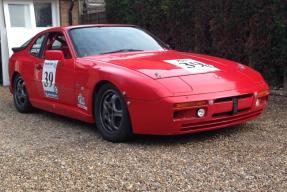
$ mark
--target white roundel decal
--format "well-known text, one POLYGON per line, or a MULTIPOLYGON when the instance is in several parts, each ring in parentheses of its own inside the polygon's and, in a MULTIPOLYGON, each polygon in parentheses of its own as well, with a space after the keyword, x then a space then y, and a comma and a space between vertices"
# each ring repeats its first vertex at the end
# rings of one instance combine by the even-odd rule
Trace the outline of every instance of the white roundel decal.
POLYGON ((218 71, 219 71, 219 69, 212 65, 204 63, 191 59, 177 59, 175 60, 165 60, 165 62, 175 65, 192 73, 192 74, 203 73, 218 71))

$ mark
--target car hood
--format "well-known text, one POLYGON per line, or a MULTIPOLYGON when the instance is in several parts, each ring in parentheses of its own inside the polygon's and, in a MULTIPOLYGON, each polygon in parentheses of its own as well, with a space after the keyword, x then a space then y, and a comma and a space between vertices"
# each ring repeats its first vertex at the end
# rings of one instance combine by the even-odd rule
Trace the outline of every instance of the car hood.
POLYGON ((97 56, 97 60, 128 68, 139 72, 157 81, 174 93, 186 93, 190 92, 201 93, 205 93, 223 91, 239 89, 250 88, 256 84, 260 83, 261 79, 252 77, 250 74, 250 68, 234 62, 227 60, 204 55, 178 52, 176 51, 155 51, 153 52, 142 52, 122 53, 97 56))

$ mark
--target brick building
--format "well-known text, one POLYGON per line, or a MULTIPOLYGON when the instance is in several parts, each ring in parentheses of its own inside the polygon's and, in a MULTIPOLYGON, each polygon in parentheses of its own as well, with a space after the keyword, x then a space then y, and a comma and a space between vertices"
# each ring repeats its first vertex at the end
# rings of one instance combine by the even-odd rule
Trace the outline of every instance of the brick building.
POLYGON ((82 3, 82 1, 74 0, 75 1, 71 3, 71 1, 69 0, 61 0, 59 1, 60 15, 60 21, 62 26, 70 25, 69 20, 69 10, 71 7, 72 19, 72 25, 75 25, 80 24, 79 7, 79 3, 82 3))

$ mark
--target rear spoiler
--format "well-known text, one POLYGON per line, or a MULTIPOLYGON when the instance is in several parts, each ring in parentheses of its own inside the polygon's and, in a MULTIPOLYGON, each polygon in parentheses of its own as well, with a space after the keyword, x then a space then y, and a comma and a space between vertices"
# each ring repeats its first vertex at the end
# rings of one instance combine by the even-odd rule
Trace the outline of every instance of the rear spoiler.
POLYGON ((16 47, 12 48, 12 50, 14 53, 24 50, 26 47, 16 47))
POLYGON ((19 47, 13 47, 12 50, 14 53, 24 50, 26 47, 27 49, 28 44, 29 45, 33 38, 30 39, 24 43, 24 44, 19 47))

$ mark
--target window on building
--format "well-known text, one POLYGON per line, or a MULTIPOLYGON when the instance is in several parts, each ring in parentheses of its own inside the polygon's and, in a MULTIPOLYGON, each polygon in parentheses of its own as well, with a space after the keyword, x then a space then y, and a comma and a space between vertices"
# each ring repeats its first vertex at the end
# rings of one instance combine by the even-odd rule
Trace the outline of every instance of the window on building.
POLYGON ((34 2, 34 7, 36 23, 36 27, 51 27, 52 25, 52 5, 51 3, 41 2, 34 2))
POLYGON ((9 4, 8 6, 10 18, 11 27, 21 27, 30 28, 31 26, 31 20, 30 13, 29 4, 9 4))

